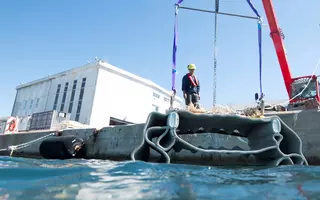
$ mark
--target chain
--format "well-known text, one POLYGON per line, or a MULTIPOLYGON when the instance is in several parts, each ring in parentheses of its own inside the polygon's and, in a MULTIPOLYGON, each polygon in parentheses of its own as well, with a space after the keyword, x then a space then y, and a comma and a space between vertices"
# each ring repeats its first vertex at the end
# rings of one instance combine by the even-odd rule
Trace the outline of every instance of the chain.
MULTIPOLYGON (((217 44, 217 13, 215 13, 214 30, 214 61, 213 78, 213 107, 215 107, 216 103, 216 96, 217 78, 217 46, 216 48, 217 44)), ((215 0, 215 11, 218 12, 219 10, 219 0, 215 0)))

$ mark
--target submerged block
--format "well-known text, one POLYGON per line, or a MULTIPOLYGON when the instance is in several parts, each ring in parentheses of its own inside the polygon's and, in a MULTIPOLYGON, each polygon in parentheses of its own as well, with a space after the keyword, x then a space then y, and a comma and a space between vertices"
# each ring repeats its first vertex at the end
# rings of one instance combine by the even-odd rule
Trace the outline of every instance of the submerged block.
POLYGON ((196 114, 186 111, 171 111, 170 113, 164 114, 153 112, 149 114, 144 130, 142 144, 134 150, 131 155, 131 160, 136 160, 149 161, 150 153, 150 148, 161 154, 161 162, 170 163, 171 160, 168 152, 172 150, 178 152, 185 148, 193 153, 199 152, 229 154, 239 154, 254 155, 258 165, 278 166, 279 165, 308 165, 308 164, 302 152, 302 143, 298 135, 283 122, 279 117, 275 116, 264 118, 251 118, 235 115, 196 114), (216 133, 230 135, 247 138, 248 142, 249 150, 242 150, 232 149, 228 150, 212 149, 206 149, 194 146, 183 139, 179 136, 186 134, 200 134, 202 133, 216 133))
POLYGON ((69 136, 64 136, 54 137, 48 138, 42 141, 39 147, 39 151, 42 157, 46 158, 47 159, 64 159, 79 158, 83 158, 85 154, 85 142, 82 138, 75 136, 71 135, 69 136), (81 147, 80 150, 76 150, 76 146, 81 147))

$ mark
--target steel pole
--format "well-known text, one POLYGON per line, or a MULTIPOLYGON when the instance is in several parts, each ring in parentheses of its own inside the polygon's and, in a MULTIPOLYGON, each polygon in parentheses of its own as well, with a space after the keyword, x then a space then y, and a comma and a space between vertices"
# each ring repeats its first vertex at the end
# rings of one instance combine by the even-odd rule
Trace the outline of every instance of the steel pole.
POLYGON ((181 9, 196 11, 209 13, 216 14, 231 16, 236 17, 251 19, 259 20, 259 18, 258 17, 254 17, 250 16, 242 15, 230 13, 218 12, 210 10, 206 10, 202 9, 192 8, 188 7, 180 6, 176 4, 177 7, 181 9))

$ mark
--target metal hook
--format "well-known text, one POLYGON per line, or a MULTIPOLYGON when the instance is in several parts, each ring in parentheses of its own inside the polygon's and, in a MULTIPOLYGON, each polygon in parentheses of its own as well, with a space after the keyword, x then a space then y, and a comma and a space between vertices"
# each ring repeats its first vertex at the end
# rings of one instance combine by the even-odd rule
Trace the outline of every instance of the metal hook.
POLYGON ((179 4, 175 4, 175 15, 178 15, 178 11, 180 6, 179 4))

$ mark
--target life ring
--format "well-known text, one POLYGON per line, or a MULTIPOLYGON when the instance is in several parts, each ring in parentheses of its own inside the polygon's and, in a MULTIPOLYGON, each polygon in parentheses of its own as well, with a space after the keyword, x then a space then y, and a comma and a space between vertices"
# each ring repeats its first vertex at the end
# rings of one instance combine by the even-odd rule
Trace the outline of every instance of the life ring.
POLYGON ((5 131, 13 132, 14 132, 14 131, 16 128, 16 119, 14 118, 9 122, 7 123, 9 126, 7 130, 5 131))

